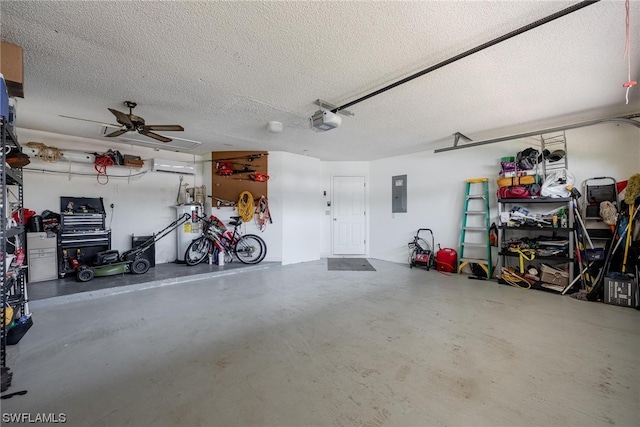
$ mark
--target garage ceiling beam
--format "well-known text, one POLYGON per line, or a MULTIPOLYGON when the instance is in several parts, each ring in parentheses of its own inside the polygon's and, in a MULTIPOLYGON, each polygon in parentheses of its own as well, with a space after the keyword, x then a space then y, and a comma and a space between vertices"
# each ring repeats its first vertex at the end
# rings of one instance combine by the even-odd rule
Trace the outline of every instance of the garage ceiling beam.
POLYGON ((628 124, 640 128, 640 121, 634 120, 632 119, 640 117, 640 112, 632 115, 595 120, 557 127, 502 137, 468 143, 463 145, 457 145, 458 137, 454 142, 454 146, 434 150, 434 153, 438 153, 479 146, 512 140, 540 135, 544 134, 579 128, 611 122, 616 122, 628 124))

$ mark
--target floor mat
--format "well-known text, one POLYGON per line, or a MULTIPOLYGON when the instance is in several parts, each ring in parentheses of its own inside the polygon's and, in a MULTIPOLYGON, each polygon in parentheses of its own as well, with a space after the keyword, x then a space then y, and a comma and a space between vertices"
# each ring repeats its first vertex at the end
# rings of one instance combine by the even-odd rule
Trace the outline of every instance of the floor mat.
POLYGON ((376 271, 374 267, 369 263, 367 259, 363 258, 328 258, 328 271, 376 271))

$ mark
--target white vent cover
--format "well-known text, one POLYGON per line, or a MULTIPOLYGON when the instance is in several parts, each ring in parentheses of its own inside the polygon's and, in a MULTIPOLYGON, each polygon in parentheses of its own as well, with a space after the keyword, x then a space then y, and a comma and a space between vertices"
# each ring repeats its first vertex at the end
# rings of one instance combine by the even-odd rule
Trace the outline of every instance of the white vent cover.
MULTIPOLYGON (((187 151, 198 148, 203 143, 197 141, 176 137, 172 135, 164 135, 174 139, 167 143, 161 142, 145 136, 133 131, 131 131, 117 137, 109 138, 118 141, 130 144, 152 148, 174 151, 187 151)), ((102 125, 100 129, 100 136, 104 136, 120 128, 113 126, 106 126, 102 125)))
POLYGON ((174 173, 178 174, 189 175, 195 175, 196 171, 196 165, 192 163, 170 160, 154 158, 153 161, 153 171, 160 172, 174 173))

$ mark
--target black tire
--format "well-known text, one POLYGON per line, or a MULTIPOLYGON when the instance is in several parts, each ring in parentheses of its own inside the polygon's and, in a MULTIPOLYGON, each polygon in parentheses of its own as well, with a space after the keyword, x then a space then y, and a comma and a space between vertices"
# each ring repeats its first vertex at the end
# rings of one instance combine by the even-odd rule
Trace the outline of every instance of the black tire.
POLYGON ((267 245, 265 241, 260 237, 256 235, 251 234, 250 237, 259 241, 262 247, 262 251, 260 256, 258 262, 262 262, 266 256, 267 254, 267 245))
POLYGON ((85 266, 80 266, 76 273, 76 280, 80 282, 87 282, 93 279, 94 277, 94 271, 91 269, 85 266))
POLYGON ((147 259, 141 258, 140 259, 134 260, 131 264, 130 269, 132 273, 137 274, 143 274, 147 272, 150 268, 150 263, 147 259))
POLYGON ((241 262, 245 264, 256 264, 260 262, 265 258, 267 250, 266 244, 263 239, 256 235, 249 234, 243 236, 239 239, 234 247, 234 253, 241 262))
POLYGON ((186 265, 192 266, 196 265, 200 263, 206 259, 211 250, 212 241, 204 236, 202 236, 191 242, 186 251, 184 257, 186 265))
POLYGON ((252 234, 251 234, 244 236, 255 241, 259 242, 261 247, 261 251, 260 255, 255 263, 259 263, 259 262, 263 261, 266 256, 267 252, 267 245, 266 243, 260 236, 252 234))

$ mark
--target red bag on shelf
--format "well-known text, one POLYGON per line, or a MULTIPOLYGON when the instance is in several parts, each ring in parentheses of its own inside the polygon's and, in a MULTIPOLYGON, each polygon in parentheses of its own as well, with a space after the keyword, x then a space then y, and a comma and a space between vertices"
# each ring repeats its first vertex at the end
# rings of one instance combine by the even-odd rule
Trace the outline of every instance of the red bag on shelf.
POLYGON ((510 186, 500 187, 497 194, 498 198, 530 198, 531 196, 529 192, 527 187, 518 185, 519 186, 510 186))

